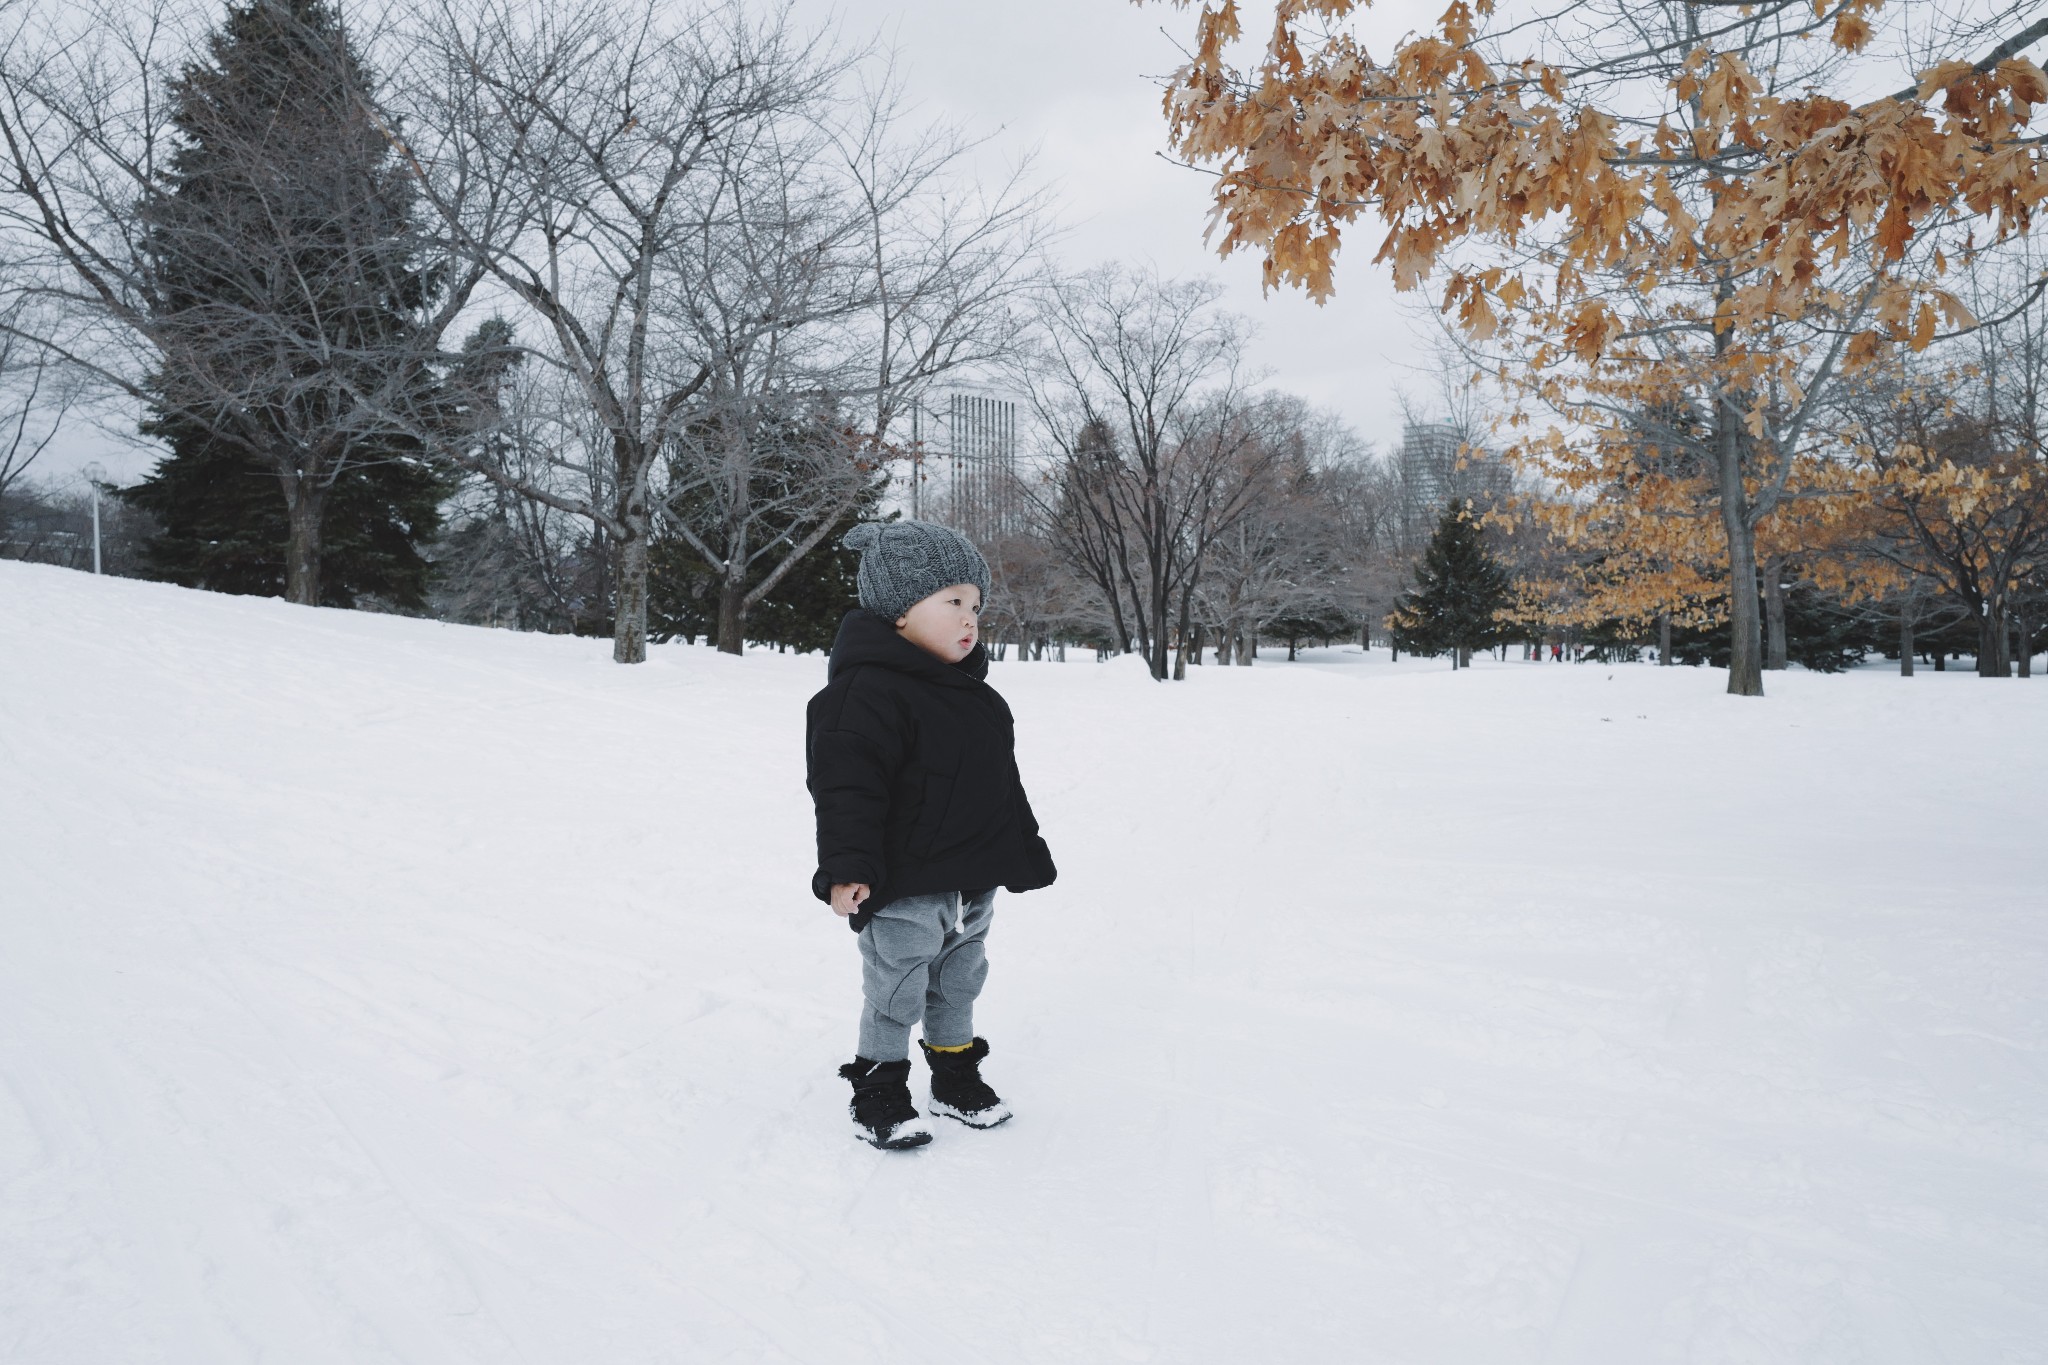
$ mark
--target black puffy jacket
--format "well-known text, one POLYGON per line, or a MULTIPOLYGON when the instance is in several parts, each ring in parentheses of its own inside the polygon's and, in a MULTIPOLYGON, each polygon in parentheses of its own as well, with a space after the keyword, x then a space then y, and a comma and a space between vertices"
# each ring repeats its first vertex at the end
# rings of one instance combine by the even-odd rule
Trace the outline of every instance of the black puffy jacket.
POLYGON ((830 656, 828 685, 810 700, 807 712, 807 783, 816 808, 818 856, 812 891, 828 902, 833 884, 867 883, 872 895, 851 923, 857 932, 883 904, 911 895, 1002 887, 1017 893, 1050 885, 1057 873, 1021 784, 1015 760, 1013 715, 999 694, 984 681, 989 661, 980 645, 959 664, 948 664, 900 636, 887 619, 859 608, 844 617, 830 656))

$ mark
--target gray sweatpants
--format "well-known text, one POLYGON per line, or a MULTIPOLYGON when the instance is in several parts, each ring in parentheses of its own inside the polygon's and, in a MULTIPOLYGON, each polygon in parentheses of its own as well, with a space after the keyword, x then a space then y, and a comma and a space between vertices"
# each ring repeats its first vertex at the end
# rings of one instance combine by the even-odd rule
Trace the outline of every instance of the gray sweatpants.
POLYGON ((864 1005, 860 1020, 858 1056, 879 1062, 907 1059, 912 1028, 922 1019, 924 1039, 934 1047, 965 1046, 974 1040, 972 1010, 989 970, 983 944, 991 922, 995 890, 976 893, 949 892, 907 897, 879 908, 857 939, 863 963, 864 1005))

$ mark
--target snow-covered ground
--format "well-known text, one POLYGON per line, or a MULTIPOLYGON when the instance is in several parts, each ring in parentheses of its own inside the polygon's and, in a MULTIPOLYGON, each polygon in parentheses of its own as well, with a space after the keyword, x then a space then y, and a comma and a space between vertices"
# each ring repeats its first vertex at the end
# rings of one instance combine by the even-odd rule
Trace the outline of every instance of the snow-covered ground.
POLYGON ((811 899, 800 721, 820 660, 669 647, 635 670, 610 665, 607 645, 239 600, 0 562, 0 1360, 36 1365, 586 1362, 1614 1362, 2037 1362, 2048 1358, 2048 912, 2041 856, 2048 685, 1930 674, 1772 675, 1765 701, 1728 700, 1717 675, 1695 669, 1375 661, 1341 650, 1153 686, 1132 663, 996 666, 1019 718, 1023 767, 1063 874, 1053 890, 1000 901, 981 1028, 1016 1122, 985 1134, 946 1124, 924 1151, 882 1155, 849 1139, 835 1066, 851 1055, 857 978, 853 938, 811 899))

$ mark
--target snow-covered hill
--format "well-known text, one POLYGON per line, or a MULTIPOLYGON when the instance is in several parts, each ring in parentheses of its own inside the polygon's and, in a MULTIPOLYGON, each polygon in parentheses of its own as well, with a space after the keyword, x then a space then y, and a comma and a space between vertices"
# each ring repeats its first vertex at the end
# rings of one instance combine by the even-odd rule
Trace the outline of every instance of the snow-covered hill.
POLYGON ((641 669, 611 666, 606 645, 283 606, 0 562, 0 1359, 31 1365, 467 1362, 1160 1362, 2020 1362, 2048 1357, 2048 901, 2040 862, 2048 685, 1937 675, 1772 676, 1766 701, 1731 701, 1702 670, 1369 662, 1353 650, 1151 685, 1131 663, 998 664, 1061 882, 999 904, 982 1026, 1016 1122, 986 1134, 946 1125, 922 1152, 880 1155, 848 1138, 836 1065, 852 1053, 857 964, 851 937, 810 897, 800 706, 823 677, 819 660, 665 647, 641 669))

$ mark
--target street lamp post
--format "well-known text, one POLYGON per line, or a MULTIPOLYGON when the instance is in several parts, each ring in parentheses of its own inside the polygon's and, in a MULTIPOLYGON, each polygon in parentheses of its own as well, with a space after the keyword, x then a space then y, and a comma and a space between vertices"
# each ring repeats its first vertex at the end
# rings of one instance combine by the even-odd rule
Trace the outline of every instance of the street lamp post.
POLYGON ((93 543, 93 574, 100 575, 102 570, 101 520, 100 515, 100 484, 105 478, 104 468, 96 462, 87 465, 83 471, 91 492, 93 543))

